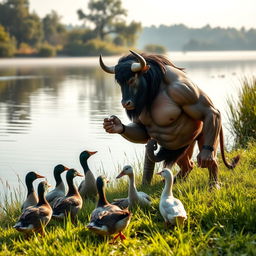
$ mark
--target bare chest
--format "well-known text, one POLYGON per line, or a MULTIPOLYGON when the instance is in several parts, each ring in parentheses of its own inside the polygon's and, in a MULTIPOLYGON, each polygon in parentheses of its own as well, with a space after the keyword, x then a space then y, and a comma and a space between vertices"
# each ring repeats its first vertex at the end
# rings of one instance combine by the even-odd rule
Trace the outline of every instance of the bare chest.
POLYGON ((174 122, 181 114, 182 110, 165 92, 161 92, 156 98, 153 103, 149 112, 143 111, 140 116, 140 120, 145 126, 149 126, 153 124, 157 125, 158 126, 167 126, 174 122))

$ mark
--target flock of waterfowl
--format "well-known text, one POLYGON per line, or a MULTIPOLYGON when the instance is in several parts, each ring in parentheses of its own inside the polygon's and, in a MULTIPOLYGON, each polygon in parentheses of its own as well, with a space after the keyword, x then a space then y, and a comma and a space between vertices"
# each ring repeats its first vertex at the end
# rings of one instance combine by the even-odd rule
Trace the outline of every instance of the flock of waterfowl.
MULTIPOLYGON (((151 207, 151 197, 142 191, 137 191, 135 183, 135 176, 132 167, 128 165, 124 166, 122 171, 116 178, 120 178, 126 175, 129 177, 129 186, 127 198, 114 199, 113 203, 109 203, 106 197, 105 190, 107 181, 106 177, 101 175, 96 180, 87 163, 90 156, 97 152, 83 151, 80 155, 80 162, 85 174, 83 175, 74 169, 70 169, 60 164, 54 168, 54 176, 56 183, 55 189, 47 193, 47 191, 50 185, 45 181, 40 182, 38 186, 38 193, 36 194, 33 187, 33 181, 39 178, 46 178, 34 172, 27 173, 25 180, 27 188, 27 197, 22 206, 22 213, 14 227, 18 231, 25 233, 26 237, 32 233, 37 232, 44 235, 44 227, 49 223, 52 218, 63 219, 70 216, 72 223, 76 223, 77 214, 86 200, 90 200, 97 201, 96 207, 91 214, 90 221, 86 227, 91 231, 97 234, 110 236, 116 234, 113 239, 113 243, 119 236, 122 240, 126 238, 122 232, 128 225, 132 216, 131 209, 136 206, 143 207, 151 207), (78 189, 73 181, 76 176, 85 176, 78 189), (61 175, 66 170, 66 180, 68 187, 67 194, 61 175)), ((157 174, 163 177, 165 181, 164 189, 163 189, 159 205, 159 209, 166 225, 170 224, 175 225, 177 224, 182 225, 187 218, 185 209, 180 200, 174 197, 172 192, 173 180, 173 174, 169 169, 165 168, 157 174)))

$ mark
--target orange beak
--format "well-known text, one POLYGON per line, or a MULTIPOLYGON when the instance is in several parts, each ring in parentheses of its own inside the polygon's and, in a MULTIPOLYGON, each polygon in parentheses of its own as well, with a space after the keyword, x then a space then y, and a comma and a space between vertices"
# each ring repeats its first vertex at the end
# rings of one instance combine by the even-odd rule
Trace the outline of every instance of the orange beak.
POLYGON ((64 165, 64 169, 65 171, 69 170, 69 168, 65 166, 64 165))
POLYGON ((78 172, 77 175, 78 176, 83 177, 84 175, 78 172))
POLYGON ((36 177, 39 178, 44 178, 46 177, 38 174, 36 174, 36 177))
POLYGON ((96 153, 98 152, 96 151, 86 151, 88 152, 90 156, 95 154, 96 153))
POLYGON ((124 176, 125 174, 122 172, 115 178, 118 179, 124 176))

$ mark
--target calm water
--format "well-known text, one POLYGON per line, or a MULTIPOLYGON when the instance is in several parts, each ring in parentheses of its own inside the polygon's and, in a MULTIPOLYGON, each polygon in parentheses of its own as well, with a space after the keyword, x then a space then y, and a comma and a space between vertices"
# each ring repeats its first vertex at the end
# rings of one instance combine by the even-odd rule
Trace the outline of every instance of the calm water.
MULTIPOLYGON (((56 58, 52 59, 0 59, 0 176, 3 183, 7 181, 12 187, 16 187, 18 183, 18 175, 23 182, 26 172, 33 170, 45 176, 54 185, 52 174, 54 166, 59 163, 81 170, 79 159, 80 152, 86 149, 99 151, 89 161, 90 167, 96 176, 104 172, 112 179, 117 174, 119 166, 136 161, 143 161, 144 145, 136 145, 126 141, 119 135, 106 134, 102 127, 103 119, 112 114, 119 116, 125 123, 129 122, 120 103, 121 98, 119 87, 114 81, 113 76, 105 73, 98 67, 98 58, 56 58)), ((226 99, 230 97, 236 102, 238 91, 241 86, 240 80, 246 75, 250 76, 255 75, 256 65, 256 52, 219 52, 181 53, 170 53, 170 57, 175 64, 184 68, 193 81, 207 93, 222 113, 227 145, 232 143, 232 138, 228 131, 228 122, 226 112, 227 108, 226 99)), ((107 64, 114 65, 118 59, 114 57, 104 58, 107 64)), ((5 185, 0 184, 0 191, 2 195, 5 190, 5 185)), ((77 182, 80 182, 81 178, 76 178, 77 182)))

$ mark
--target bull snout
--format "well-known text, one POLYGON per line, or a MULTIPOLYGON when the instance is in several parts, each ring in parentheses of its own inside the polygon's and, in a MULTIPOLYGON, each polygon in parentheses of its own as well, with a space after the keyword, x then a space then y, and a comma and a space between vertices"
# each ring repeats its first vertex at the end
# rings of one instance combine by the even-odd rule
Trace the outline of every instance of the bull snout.
POLYGON ((132 101, 133 100, 122 100, 121 103, 124 108, 128 110, 130 110, 134 109, 134 105, 132 101))

